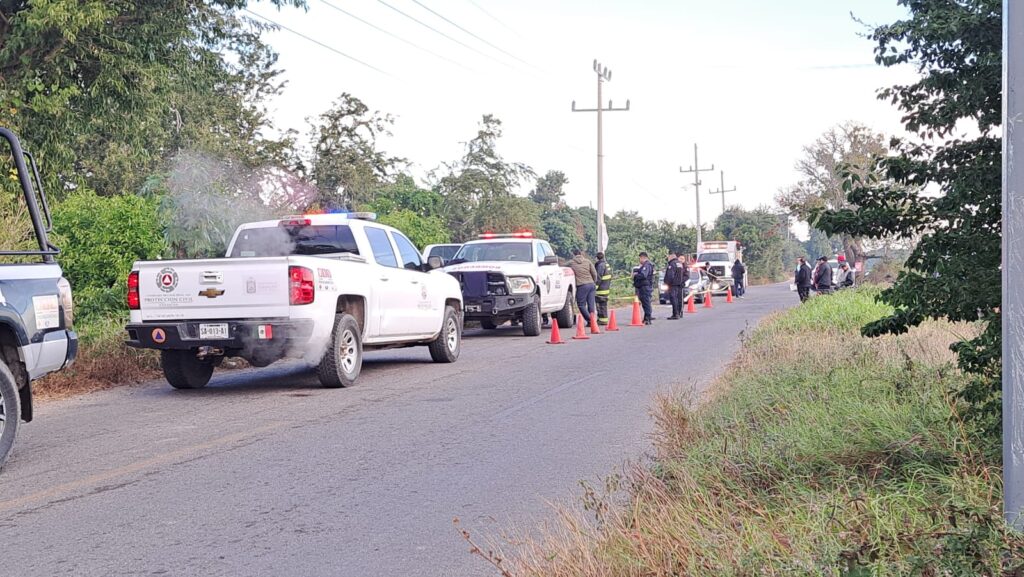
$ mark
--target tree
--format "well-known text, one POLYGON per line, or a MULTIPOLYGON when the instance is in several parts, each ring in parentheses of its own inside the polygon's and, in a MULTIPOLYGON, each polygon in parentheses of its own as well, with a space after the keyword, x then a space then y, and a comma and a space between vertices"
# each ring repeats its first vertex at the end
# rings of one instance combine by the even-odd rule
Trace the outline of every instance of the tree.
POLYGON ((750 276, 775 280, 787 269, 783 259, 785 248, 785 235, 788 222, 783 216, 764 207, 751 211, 733 207, 718 217, 715 224, 715 232, 725 239, 739 241, 743 249, 743 257, 750 276))
POLYGON ((466 152, 462 159, 453 163, 446 164, 432 172, 431 178, 435 180, 434 188, 443 198, 442 215, 455 240, 466 240, 485 227, 523 222, 539 227, 539 216, 535 212, 535 206, 530 207, 521 203, 508 201, 524 180, 535 176, 533 170, 525 164, 505 161, 497 151, 497 142, 501 135, 501 121, 492 115, 484 115, 475 138, 466 144, 466 152), (489 212, 506 208, 516 210, 517 214, 508 221, 503 220, 503 216, 489 212))
POLYGON ((844 184, 853 207, 831 207, 817 213, 814 225, 828 232, 881 238, 891 235, 901 239, 921 235, 896 283, 882 293, 881 299, 897 308, 893 315, 865 327, 864 334, 900 333, 928 318, 947 318, 953 321, 981 321, 986 329, 979 337, 954 344, 961 368, 976 376, 960 394, 972 406, 968 416, 985 419, 995 433, 1001 409, 1001 326, 999 309, 1001 300, 1001 186, 1002 42, 1001 1, 950 2, 946 0, 901 0, 911 11, 909 18, 874 29, 876 62, 884 66, 914 63, 921 74, 919 81, 882 90, 879 97, 892 100, 904 114, 904 126, 924 142, 891 141, 893 155, 880 161, 877 174, 848 174, 844 184), (963 120, 974 124, 980 136, 949 138, 963 120), (918 192, 931 184, 940 194, 924 196, 918 192))
POLYGON ((565 193, 563 188, 569 183, 568 179, 562 171, 550 170, 544 176, 537 178, 534 190, 530 192, 529 198, 546 209, 550 209, 554 208, 561 203, 565 193))
MULTIPOLYGON (((173 154, 184 149, 224 154, 249 165, 285 160, 290 144, 287 137, 276 141, 262 136, 269 123, 263 103, 281 87, 273 68, 277 57, 259 38, 267 25, 240 15, 247 0, 50 0, 46 1, 12 0, 0 2, 0 122, 20 132, 27 147, 37 153, 48 189, 58 200, 66 191, 83 186, 106 196, 135 190, 173 154)), ((271 0, 275 6, 304 6, 304 0, 271 0)))
POLYGON ((395 121, 391 115, 373 112, 358 98, 348 93, 343 93, 329 110, 319 116, 313 125, 310 176, 320 190, 322 202, 343 206, 350 209, 373 201, 376 193, 406 161, 400 158, 392 157, 377 149, 377 140, 380 135, 390 135, 389 129, 395 121))
MULTIPOLYGON (((815 211, 826 209, 842 209, 851 207, 843 186, 845 173, 856 174, 863 179, 875 170, 875 161, 886 153, 883 137, 860 124, 848 122, 829 129, 811 145, 803 147, 804 156, 796 164, 796 169, 803 177, 801 181, 777 195, 776 201, 794 215, 807 221, 815 211)), ((859 262, 864 257, 864 249, 859 239, 852 235, 843 234, 841 239, 843 251, 852 262, 859 262)))
POLYGON ((401 231, 421 250, 430 244, 450 243, 450 234, 441 219, 435 216, 424 216, 408 209, 400 209, 389 213, 378 219, 382 223, 396 228, 401 231))

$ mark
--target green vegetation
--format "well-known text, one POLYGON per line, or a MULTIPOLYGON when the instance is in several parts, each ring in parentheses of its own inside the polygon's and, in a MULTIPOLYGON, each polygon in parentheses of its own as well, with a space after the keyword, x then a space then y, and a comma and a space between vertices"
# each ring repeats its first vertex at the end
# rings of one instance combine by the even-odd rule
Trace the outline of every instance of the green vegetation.
POLYGON ((960 408, 946 393, 963 382, 947 344, 975 329, 931 320, 903 335, 869 339, 857 334, 860 326, 892 312, 875 301, 876 289, 861 289, 818 298, 765 322, 747 338, 741 353, 701 407, 693 409, 689 394, 663 398, 656 411, 658 456, 653 466, 638 468, 624 478, 609 478, 607 493, 589 487, 582 505, 594 518, 567 511, 565 524, 542 539, 516 546, 508 572, 516 576, 823 575, 1011 575, 1024 571, 1024 537, 1007 532, 1000 514, 1000 472, 985 438, 976 436, 957 417, 960 408))

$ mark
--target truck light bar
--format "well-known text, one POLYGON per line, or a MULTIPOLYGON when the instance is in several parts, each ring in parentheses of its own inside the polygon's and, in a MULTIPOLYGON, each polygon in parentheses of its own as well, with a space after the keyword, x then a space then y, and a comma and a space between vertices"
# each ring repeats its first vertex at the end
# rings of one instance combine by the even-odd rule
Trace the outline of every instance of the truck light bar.
MULTIPOLYGON (((325 214, 323 213, 311 213, 304 215, 286 216, 279 222, 279 226, 290 227, 300 227, 311 226, 312 222, 310 216, 313 215, 325 214)), ((373 212, 347 212, 343 213, 327 213, 336 216, 351 219, 355 219, 376 221, 378 215, 373 212)))
POLYGON ((513 233, 496 233, 488 232, 480 234, 478 238, 483 239, 506 238, 533 238, 533 231, 520 231, 513 233))

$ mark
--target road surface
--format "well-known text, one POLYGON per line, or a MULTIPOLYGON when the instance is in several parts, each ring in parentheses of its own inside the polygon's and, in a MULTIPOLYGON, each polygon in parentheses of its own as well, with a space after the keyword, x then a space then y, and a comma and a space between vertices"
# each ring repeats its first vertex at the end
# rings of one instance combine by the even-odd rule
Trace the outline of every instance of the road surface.
MULTIPOLYGON (((549 503, 577 498, 580 479, 597 480, 650 449, 652 396, 676 386, 704 388, 738 349, 738 335, 768 313, 797 303, 785 285, 749 288, 748 298, 729 305, 715 298, 715 307, 677 321, 666 321, 667 307, 657 307, 655 324, 554 347, 543 338, 523 338, 517 329, 467 332, 460 361, 450 365, 432 364, 425 348, 369 353, 356 387, 322 390, 310 370, 296 364, 220 374, 202 391, 175 391, 162 382, 120 388, 42 406, 34 422, 23 427, 13 456, 0 476, 0 575, 222 575, 455 576, 496 574, 469 552, 451 522, 456 517, 475 534, 530 527, 552 516, 549 503)), ((628 311, 619 310, 621 322, 628 324, 628 311)))

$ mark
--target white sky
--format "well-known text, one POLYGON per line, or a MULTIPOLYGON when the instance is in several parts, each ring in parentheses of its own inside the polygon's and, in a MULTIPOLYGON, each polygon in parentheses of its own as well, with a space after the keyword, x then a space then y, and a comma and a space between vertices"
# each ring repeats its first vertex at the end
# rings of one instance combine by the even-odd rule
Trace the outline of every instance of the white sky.
POLYGON ((702 168, 714 164, 715 172, 702 174, 701 218, 709 223, 721 212, 721 197, 707 192, 719 188, 719 169, 724 169, 728 203, 751 208, 772 202, 777 189, 797 181, 793 166, 803 147, 832 125, 852 119, 888 134, 900 132, 899 111, 874 97, 878 88, 913 79, 911 69, 888 70, 873 64, 873 42, 859 35, 866 31, 849 13, 871 24, 891 23, 906 13, 894 0, 546 0, 332 0, 326 1, 455 63, 446 61, 379 32, 317 0, 309 0, 309 10, 277 10, 262 2, 253 11, 387 72, 383 75, 285 30, 267 34, 288 84, 272 110, 279 126, 307 131, 305 119, 321 113, 341 92, 351 92, 371 107, 397 116, 393 137, 380 143, 387 152, 410 159, 414 175, 421 180, 428 170, 461 156, 483 113, 493 113, 503 121, 505 134, 498 148, 506 159, 525 162, 541 174, 550 169, 563 170, 569 178, 566 199, 570 206, 596 204, 596 119, 594 113, 571 113, 570 103, 593 109, 596 97, 595 57, 613 70, 613 81, 604 85, 604 98, 620 106, 630 99, 632 111, 606 114, 604 131, 606 211, 637 210, 645 217, 695 223, 693 176, 678 173, 693 164, 693 144, 699 143, 702 168), (487 57, 425 28, 386 6, 385 2, 491 57, 487 57), (515 57, 506 55, 430 13, 424 5, 515 57))

